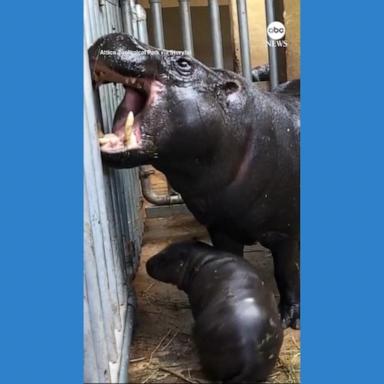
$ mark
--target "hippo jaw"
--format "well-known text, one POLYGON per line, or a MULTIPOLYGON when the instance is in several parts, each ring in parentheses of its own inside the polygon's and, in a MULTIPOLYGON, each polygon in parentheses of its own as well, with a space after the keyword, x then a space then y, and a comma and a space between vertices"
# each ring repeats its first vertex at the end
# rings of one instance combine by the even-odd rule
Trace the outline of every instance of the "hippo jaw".
MULTIPOLYGON (((93 81, 97 86, 107 83, 119 83, 125 88, 125 94, 115 113, 110 134, 99 133, 99 143, 102 156, 106 163, 118 168, 125 167, 127 163, 132 167, 146 162, 150 157, 156 157, 153 141, 153 136, 147 127, 153 119, 152 113, 165 91, 164 84, 153 76, 150 72, 146 75, 144 66, 140 67, 130 65, 124 62, 124 56, 119 57, 120 63, 116 66, 116 59, 107 55, 103 55, 103 46, 110 47, 108 41, 100 43, 100 38, 89 50, 93 81)), ((129 61, 138 53, 135 49, 141 50, 146 48, 133 39, 128 42, 138 43, 136 47, 128 45, 127 49, 132 49, 129 61)), ((118 51, 104 50, 106 53, 118 51)), ((120 49, 112 45, 112 49, 120 49)))

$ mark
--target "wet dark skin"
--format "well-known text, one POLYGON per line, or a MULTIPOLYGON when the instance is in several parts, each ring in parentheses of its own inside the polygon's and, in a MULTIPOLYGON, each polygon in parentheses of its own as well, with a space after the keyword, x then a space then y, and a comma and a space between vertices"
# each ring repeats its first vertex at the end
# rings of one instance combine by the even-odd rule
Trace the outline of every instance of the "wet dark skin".
POLYGON ((271 289, 266 286, 250 263, 237 256, 199 242, 184 242, 171 245, 147 261, 146 267, 149 275, 158 280, 176 285, 187 293, 195 322, 193 334, 202 366, 211 379, 226 383, 253 383, 265 380, 274 368, 282 343, 283 335, 275 300, 271 289))
POLYGON ((146 92, 137 92, 128 87, 126 95, 116 111, 113 130, 117 132, 130 110, 134 111, 136 126, 135 133, 140 136, 139 146, 111 151, 101 147, 102 158, 105 164, 117 168, 129 168, 150 163, 166 175, 172 187, 182 195, 184 201, 197 220, 208 228, 213 244, 219 249, 242 255, 244 246, 259 242, 272 251, 276 280, 280 294, 280 309, 283 325, 298 328, 300 323, 299 198, 299 153, 300 105, 298 95, 299 82, 293 82, 279 86, 273 93, 261 91, 234 72, 209 68, 182 52, 171 52, 150 47, 127 35, 121 34, 111 34, 98 39, 89 50, 91 70, 95 87, 107 82, 129 83, 128 78, 145 80, 146 92), (104 49, 116 53, 111 55, 102 54, 104 49))

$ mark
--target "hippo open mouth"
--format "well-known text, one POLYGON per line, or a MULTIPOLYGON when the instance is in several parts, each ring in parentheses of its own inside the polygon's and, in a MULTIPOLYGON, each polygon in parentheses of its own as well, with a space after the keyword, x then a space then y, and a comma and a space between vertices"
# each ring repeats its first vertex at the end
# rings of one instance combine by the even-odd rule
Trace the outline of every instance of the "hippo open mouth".
POLYGON ((160 82, 152 78, 129 76, 124 76, 96 62, 94 68, 94 77, 98 82, 103 83, 113 82, 122 84, 125 90, 125 94, 123 99, 117 109, 114 118, 112 129, 112 133, 108 133, 99 138, 100 150, 105 153, 114 154, 133 150, 142 149, 142 145, 144 132, 142 123, 144 117, 149 111, 151 107, 155 103, 162 85, 160 82))
POLYGON ((100 147, 103 152, 118 152, 124 150, 131 150, 140 147, 141 141, 140 118, 140 114, 146 106, 148 98, 147 92, 143 91, 145 82, 141 80, 138 82, 133 78, 129 79, 130 85, 125 87, 126 90, 123 102, 124 109, 130 112, 124 113, 121 118, 115 120, 112 129, 112 133, 107 134, 99 138, 100 147))

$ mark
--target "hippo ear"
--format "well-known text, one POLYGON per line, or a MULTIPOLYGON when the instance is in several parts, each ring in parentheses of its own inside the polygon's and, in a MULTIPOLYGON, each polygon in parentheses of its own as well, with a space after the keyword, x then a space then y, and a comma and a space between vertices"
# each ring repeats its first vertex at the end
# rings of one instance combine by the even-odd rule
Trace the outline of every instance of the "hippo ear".
POLYGON ((227 81, 223 84, 222 88, 227 96, 231 94, 240 90, 240 84, 233 80, 229 80, 231 81, 227 81))

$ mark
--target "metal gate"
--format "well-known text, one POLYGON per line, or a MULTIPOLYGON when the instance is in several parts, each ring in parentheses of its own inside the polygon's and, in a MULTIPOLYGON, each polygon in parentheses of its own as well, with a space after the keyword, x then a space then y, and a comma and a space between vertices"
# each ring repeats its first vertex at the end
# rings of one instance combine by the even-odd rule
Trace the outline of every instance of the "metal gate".
POLYGON ((88 47, 100 36, 116 31, 122 31, 123 23, 121 12, 117 1, 106 2, 91 0, 85 0, 84 5, 84 381, 88 383, 127 382, 128 362, 128 354, 133 324, 134 306, 135 302, 131 282, 138 264, 143 228, 141 213, 142 199, 138 174, 138 170, 121 170, 103 169, 101 162, 97 134, 98 129, 102 127, 107 131, 112 125, 113 114, 124 93, 120 86, 109 85, 101 87, 96 94, 92 88, 87 51, 88 47))

